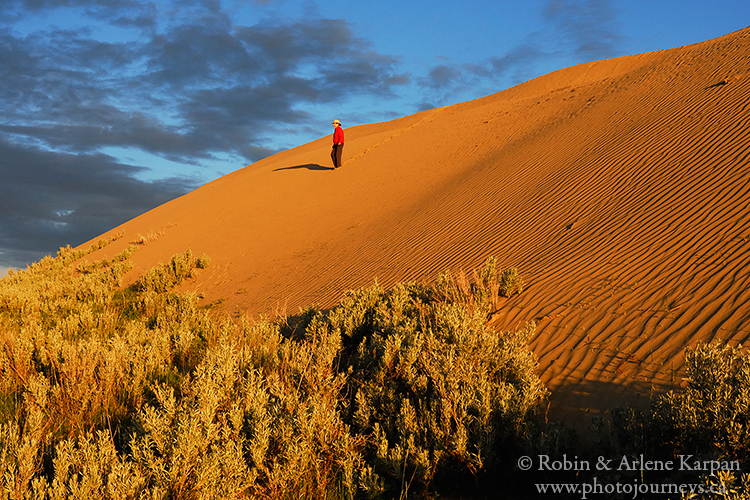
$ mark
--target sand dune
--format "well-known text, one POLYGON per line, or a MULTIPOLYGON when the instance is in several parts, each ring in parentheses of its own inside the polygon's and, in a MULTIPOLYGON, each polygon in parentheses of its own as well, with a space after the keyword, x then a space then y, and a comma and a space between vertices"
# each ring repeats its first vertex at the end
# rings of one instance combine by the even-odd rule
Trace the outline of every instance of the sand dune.
POLYGON ((407 280, 433 280, 441 271, 476 268, 491 254, 504 266, 516 265, 529 285, 522 295, 509 299, 493 320, 500 328, 511 328, 534 319, 539 327, 531 345, 540 359, 540 374, 554 394, 552 411, 565 416, 572 409, 599 411, 624 403, 647 405, 649 395, 680 383, 684 347, 715 337, 743 343, 750 334, 750 28, 718 39, 681 48, 585 64, 552 73, 488 97, 387 122, 348 128, 343 169, 329 170, 330 135, 241 169, 111 230, 112 234, 124 231, 125 237, 101 252, 112 254, 141 235, 152 239, 135 254, 131 281, 145 268, 187 249, 210 255, 213 264, 188 285, 212 302, 221 299, 230 313, 258 313, 285 307, 292 314, 302 305, 334 306, 346 289, 370 285, 376 277, 384 286, 407 280))

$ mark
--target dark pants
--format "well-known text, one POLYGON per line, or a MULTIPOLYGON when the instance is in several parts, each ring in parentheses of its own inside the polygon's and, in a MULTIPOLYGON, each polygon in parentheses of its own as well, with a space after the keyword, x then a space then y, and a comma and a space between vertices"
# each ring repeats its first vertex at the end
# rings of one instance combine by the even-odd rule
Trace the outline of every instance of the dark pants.
POLYGON ((337 145, 333 145, 331 156, 333 162, 334 168, 342 167, 342 155, 344 144, 339 144, 337 145))

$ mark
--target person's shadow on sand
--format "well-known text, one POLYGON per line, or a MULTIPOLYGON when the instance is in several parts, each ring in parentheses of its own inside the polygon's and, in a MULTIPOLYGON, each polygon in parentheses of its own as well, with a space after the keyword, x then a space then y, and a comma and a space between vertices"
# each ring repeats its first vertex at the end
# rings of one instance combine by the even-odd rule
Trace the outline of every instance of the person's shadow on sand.
POLYGON ((278 171, 298 169, 319 170, 334 170, 333 167, 327 167, 317 164, 303 164, 305 165, 300 165, 288 167, 278 168, 273 171, 278 171))

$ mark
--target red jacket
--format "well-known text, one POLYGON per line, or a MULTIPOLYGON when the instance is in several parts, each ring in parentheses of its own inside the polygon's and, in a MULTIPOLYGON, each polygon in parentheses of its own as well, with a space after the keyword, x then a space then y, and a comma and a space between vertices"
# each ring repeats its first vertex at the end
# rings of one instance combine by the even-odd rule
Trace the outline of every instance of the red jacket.
POLYGON ((341 126, 337 126, 339 127, 336 127, 333 136, 333 143, 336 144, 343 144, 344 142, 344 132, 341 126))

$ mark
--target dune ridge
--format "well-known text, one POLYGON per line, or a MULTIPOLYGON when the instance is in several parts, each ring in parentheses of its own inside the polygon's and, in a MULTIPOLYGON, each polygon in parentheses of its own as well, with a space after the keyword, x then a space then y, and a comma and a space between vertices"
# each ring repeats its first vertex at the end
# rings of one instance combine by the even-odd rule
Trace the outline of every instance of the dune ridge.
POLYGON ((534 320, 538 329, 531 346, 539 358, 540 376, 553 392, 553 411, 565 416, 575 409, 599 413, 620 404, 647 405, 650 395, 680 384, 684 347, 717 338, 744 343, 750 335, 750 222, 748 218, 750 160, 750 28, 717 39, 679 48, 584 64, 555 72, 487 97, 386 122, 347 128, 343 169, 329 170, 330 136, 275 155, 219 179, 128 222, 102 236, 124 232, 124 237, 90 258, 113 254, 140 236, 150 239, 134 256, 130 282, 152 265, 188 248, 211 257, 212 265, 186 286, 204 294, 206 302, 220 301, 231 314, 260 313, 282 308, 294 315, 300 306, 333 307, 346 289, 369 285, 376 279, 385 286, 408 280, 432 281, 442 271, 477 268, 491 254, 504 266, 517 266, 528 285, 523 294, 508 300, 491 320, 500 328, 514 328, 534 320))

